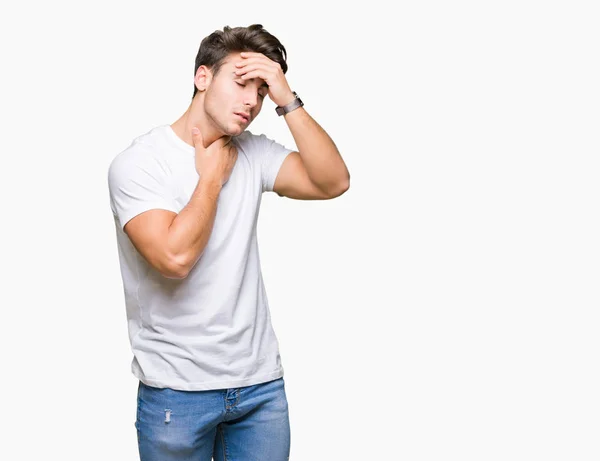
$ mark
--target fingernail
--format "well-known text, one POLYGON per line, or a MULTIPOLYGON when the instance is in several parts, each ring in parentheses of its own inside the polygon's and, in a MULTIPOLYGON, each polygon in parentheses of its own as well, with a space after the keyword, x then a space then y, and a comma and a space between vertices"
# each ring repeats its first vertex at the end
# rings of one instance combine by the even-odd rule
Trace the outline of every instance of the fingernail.
POLYGON ((192 130, 192 134, 199 134, 200 132, 200 131, 197 127, 193 127, 192 130))

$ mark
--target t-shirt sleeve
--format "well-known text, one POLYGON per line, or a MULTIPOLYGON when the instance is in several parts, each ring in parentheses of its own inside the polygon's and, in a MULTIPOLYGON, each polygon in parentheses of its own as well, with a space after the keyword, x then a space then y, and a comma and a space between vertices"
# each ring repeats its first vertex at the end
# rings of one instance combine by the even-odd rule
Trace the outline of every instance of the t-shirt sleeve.
POLYGON ((259 159, 260 157, 261 161, 262 192, 273 191, 273 187, 278 173, 284 161, 288 154, 294 151, 275 141, 262 134, 258 138, 259 159))
POLYGON ((108 170, 108 184, 111 207, 114 215, 123 229, 126 223, 134 217, 151 209, 161 209, 178 212, 177 204, 172 196, 169 186, 169 177, 160 163, 149 154, 140 154, 136 152, 121 152, 111 163, 108 170))

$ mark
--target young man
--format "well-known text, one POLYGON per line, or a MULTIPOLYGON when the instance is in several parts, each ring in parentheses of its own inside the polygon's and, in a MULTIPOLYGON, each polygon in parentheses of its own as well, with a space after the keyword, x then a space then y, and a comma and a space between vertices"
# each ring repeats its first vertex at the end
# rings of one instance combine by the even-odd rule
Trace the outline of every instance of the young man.
POLYGON ((158 126, 140 136, 111 162, 108 173, 110 201, 115 221, 130 340, 133 353, 132 372, 139 380, 136 423, 141 461, 200 460, 288 460, 290 448, 290 425, 277 338, 272 328, 267 297, 261 275, 256 228, 262 192, 272 191, 293 199, 332 199, 349 188, 349 173, 333 141, 310 116, 286 80, 286 51, 277 38, 257 24, 246 27, 226 28, 203 38, 196 58, 193 100, 184 114, 172 124, 158 126), (274 102, 293 135, 299 151, 293 151, 266 137, 246 130, 257 116, 267 95, 274 102))

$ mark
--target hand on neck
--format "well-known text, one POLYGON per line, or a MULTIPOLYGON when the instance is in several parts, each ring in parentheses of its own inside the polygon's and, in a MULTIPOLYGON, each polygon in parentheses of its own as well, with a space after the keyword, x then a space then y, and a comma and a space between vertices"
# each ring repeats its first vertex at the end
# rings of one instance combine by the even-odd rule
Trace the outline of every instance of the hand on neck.
POLYGON ((203 138, 205 148, 221 137, 226 134, 219 130, 209 121, 204 110, 203 99, 203 94, 198 94, 193 99, 191 104, 181 117, 171 125, 174 132, 184 141, 188 144, 193 147, 193 143, 191 130, 195 127, 199 128, 203 138))

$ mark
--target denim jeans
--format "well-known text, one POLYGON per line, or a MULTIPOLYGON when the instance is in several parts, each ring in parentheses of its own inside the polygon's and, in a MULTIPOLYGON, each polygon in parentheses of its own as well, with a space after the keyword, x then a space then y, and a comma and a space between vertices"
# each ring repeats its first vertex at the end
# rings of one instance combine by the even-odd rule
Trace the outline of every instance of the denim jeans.
POLYGON ((137 417, 135 424, 137 431, 139 452, 141 461, 266 461, 288 461, 290 449, 290 429, 287 400, 283 377, 269 382, 238 388, 198 391, 186 391, 152 387, 139 381, 137 400, 137 417))

